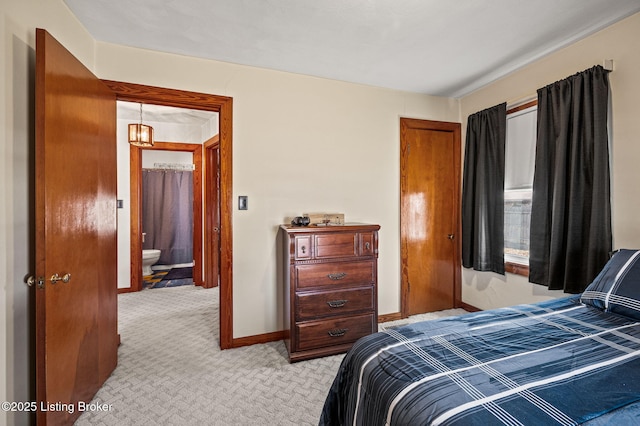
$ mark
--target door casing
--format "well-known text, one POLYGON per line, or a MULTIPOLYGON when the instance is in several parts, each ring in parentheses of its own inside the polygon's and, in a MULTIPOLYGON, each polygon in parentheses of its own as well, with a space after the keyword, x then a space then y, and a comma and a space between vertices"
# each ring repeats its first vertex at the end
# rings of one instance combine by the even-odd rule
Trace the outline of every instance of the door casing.
MULTIPOLYGON (((445 262, 451 262, 451 303, 442 309, 462 306, 461 293, 461 275, 460 238, 461 232, 460 209, 461 123, 444 122, 406 118, 400 118, 400 129, 401 161, 400 167, 401 175, 401 311, 402 318, 416 313, 410 310, 411 287, 409 276, 415 264, 415 259, 410 259, 409 250, 409 244, 419 238, 423 238, 425 242, 430 238, 447 238, 452 235, 451 243, 452 257, 445 262), (451 203, 452 224, 450 229, 442 229, 429 235, 421 236, 416 235, 414 222, 416 219, 410 207, 412 194, 408 186, 409 174, 417 171, 409 169, 409 156, 412 150, 420 149, 416 143, 412 143, 410 132, 421 131, 432 132, 436 135, 440 132, 446 132, 446 137, 452 140, 450 155, 452 163, 446 165, 452 175, 446 178, 451 180, 451 194, 439 195, 429 194, 426 198, 427 204, 444 196, 451 197, 446 201, 451 203)), ((425 210, 437 209, 439 205, 425 205, 425 210)), ((421 267, 432 259, 421 259, 421 267)), ((440 262, 435 262, 434 268, 441 268, 440 262)), ((433 188, 435 192, 442 188, 433 188)))
POLYGON ((196 166, 193 175, 193 255, 194 259, 193 274, 194 285, 203 286, 203 249, 206 255, 208 248, 203 246, 202 229, 203 204, 202 187, 202 154, 203 146, 198 144, 156 142, 153 147, 143 147, 130 146, 130 193, 131 219, 130 223, 131 251, 131 264, 141 266, 131 270, 131 287, 121 292, 132 291, 141 291, 143 287, 143 279, 141 270, 142 242, 139 237, 142 231, 142 149, 182 152, 189 152, 193 154, 193 162, 196 166))
MULTIPOLYGON (((193 92, 108 80, 102 80, 116 95, 117 100, 218 112, 219 116, 220 180, 220 307, 220 349, 233 348, 233 286, 232 265, 233 261, 232 222, 233 203, 232 198, 232 140, 233 98, 229 97, 193 92)), ((205 203, 205 214, 212 207, 205 203)), ((140 233, 138 233, 140 240, 139 248, 142 249, 140 233)), ((132 268, 142 266, 131 264, 132 268)))
POLYGON ((205 280, 202 287, 209 288, 215 287, 219 285, 220 270, 220 219, 219 199, 220 189, 219 138, 218 134, 203 143, 204 153, 204 170, 205 204, 212 207, 206 211, 205 218, 205 225, 204 240, 206 249, 204 266, 205 270, 205 280))

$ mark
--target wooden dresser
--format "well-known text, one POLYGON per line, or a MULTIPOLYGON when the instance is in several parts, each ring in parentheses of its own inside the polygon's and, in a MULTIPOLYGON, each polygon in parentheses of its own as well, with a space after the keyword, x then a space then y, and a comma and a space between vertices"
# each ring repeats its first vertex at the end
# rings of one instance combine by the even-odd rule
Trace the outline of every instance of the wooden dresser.
POLYGON ((285 340, 290 362, 346 352, 357 339, 377 331, 377 266, 379 225, 357 224, 346 224, 342 226, 319 226, 297 227, 281 225, 279 236, 283 250, 283 283, 285 340))

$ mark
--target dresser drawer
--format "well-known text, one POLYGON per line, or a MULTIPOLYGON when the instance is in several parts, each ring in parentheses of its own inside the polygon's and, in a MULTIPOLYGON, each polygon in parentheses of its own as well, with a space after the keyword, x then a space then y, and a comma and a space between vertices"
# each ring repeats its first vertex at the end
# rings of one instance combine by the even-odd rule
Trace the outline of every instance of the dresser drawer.
POLYGON ((303 320, 315 319, 319 317, 334 315, 348 315, 356 312, 360 312, 374 309, 374 294, 373 287, 353 289, 308 293, 300 293, 296 294, 296 320, 303 320))
POLYGON ((298 339, 296 350, 306 350, 344 344, 352 343, 361 337, 371 334, 375 329, 374 313, 371 314, 340 318, 296 324, 298 339))
POLYGON ((315 257, 319 259, 324 258, 354 257, 358 255, 358 233, 342 233, 331 233, 315 236, 315 257))
POLYGON ((318 264, 295 265, 296 287, 299 289, 318 287, 339 285, 343 286, 371 284, 375 281, 375 272, 374 261, 360 261, 358 262, 342 262, 318 264))

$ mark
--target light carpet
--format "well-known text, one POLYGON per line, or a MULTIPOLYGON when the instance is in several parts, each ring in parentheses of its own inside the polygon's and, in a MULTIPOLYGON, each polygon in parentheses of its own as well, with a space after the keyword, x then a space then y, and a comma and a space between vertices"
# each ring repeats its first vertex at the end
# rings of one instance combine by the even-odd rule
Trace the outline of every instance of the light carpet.
MULTIPOLYGON (((75 425, 317 425, 325 398, 342 359, 343 354, 289 364, 283 341, 256 345, 221 351, 219 347, 218 307, 219 299, 218 289, 205 289, 193 286, 185 286, 121 294, 118 298, 120 344, 118 366, 96 395, 92 403, 109 404, 109 411, 84 412, 75 425)), ((452 309, 382 324, 381 327, 395 326, 414 321, 461 314, 464 310, 452 309)))

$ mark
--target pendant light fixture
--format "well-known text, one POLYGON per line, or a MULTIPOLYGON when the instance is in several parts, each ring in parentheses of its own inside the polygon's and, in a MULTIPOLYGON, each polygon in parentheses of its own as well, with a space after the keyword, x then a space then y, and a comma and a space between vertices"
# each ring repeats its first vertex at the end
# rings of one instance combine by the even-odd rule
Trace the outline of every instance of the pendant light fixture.
POLYGON ((134 123, 128 125, 128 131, 129 135, 128 139, 130 144, 135 146, 142 147, 151 147, 154 145, 153 130, 152 126, 144 125, 142 122, 142 103, 140 103, 140 123, 134 123))

